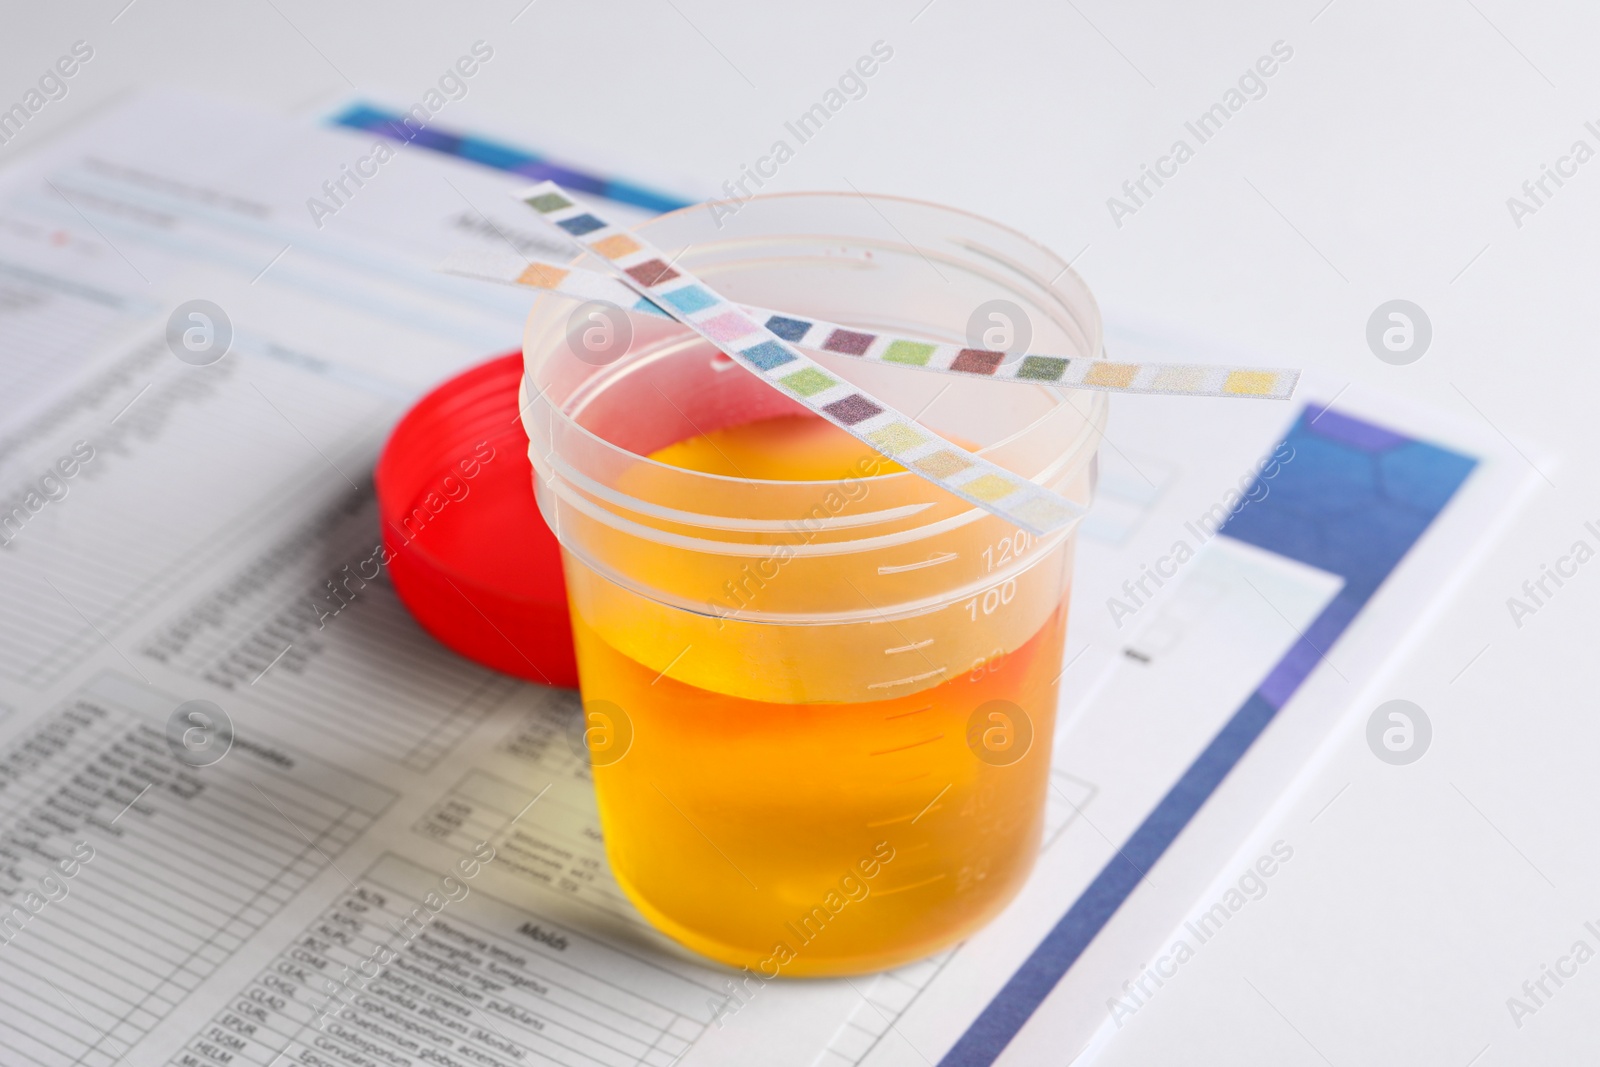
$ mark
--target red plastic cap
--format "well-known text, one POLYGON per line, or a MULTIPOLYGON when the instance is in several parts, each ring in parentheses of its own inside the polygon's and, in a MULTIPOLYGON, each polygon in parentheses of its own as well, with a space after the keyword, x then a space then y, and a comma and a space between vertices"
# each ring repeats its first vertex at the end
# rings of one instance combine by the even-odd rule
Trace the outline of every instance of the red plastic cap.
POLYGON ((502 672, 554 686, 576 687, 577 675, 559 546, 536 506, 528 445, 516 401, 524 365, 520 351, 491 360, 447 381, 425 396, 399 422, 383 448, 375 472, 376 491, 392 583, 403 603, 426 631, 460 655, 502 672))

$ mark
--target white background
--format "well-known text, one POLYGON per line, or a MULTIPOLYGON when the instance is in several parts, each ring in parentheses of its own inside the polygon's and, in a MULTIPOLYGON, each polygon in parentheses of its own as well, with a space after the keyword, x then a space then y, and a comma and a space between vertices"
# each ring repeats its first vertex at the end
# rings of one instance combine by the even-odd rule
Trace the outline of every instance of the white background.
POLYGON ((1600 561, 1586 566, 1518 629, 1506 601, 1566 550, 1600 514, 1592 457, 1600 448, 1592 357, 1600 160, 1593 160, 1518 228, 1505 201, 1580 138, 1600 150, 1584 120, 1600 118, 1600 12, 1583 6, 1463 0, 1186 4, 932 2, 765 5, 696 0, 593 4, 554 0, 438 5, 258 0, 27 5, 12 0, 0 36, 0 106, 10 106, 77 39, 92 43, 96 56, 0 155, 6 164, 135 86, 178 85, 282 111, 315 108, 352 92, 414 101, 478 38, 495 56, 436 121, 451 129, 475 129, 699 199, 758 157, 878 39, 895 55, 767 188, 864 190, 927 198, 994 216, 1073 258, 1111 317, 1145 319, 1482 421, 1540 463, 1539 490, 1384 684, 1385 696, 1415 700, 1434 722, 1432 750, 1410 767, 1380 764, 1354 727, 1286 822, 1298 851, 1272 888, 1123 1031, 1103 1062, 1492 1064, 1574 1062, 1600 1045, 1600 959, 1589 963, 1518 1029, 1504 1002, 1582 936, 1584 920, 1600 921, 1600 868, 1591 838, 1600 797, 1595 610, 1600 606, 1600 561), (1134 216, 1115 226, 1105 201, 1160 154, 1278 40, 1294 58, 1134 216), (1367 316, 1390 298, 1415 300, 1433 320, 1434 343, 1421 362, 1399 368, 1378 361, 1364 342, 1367 316))

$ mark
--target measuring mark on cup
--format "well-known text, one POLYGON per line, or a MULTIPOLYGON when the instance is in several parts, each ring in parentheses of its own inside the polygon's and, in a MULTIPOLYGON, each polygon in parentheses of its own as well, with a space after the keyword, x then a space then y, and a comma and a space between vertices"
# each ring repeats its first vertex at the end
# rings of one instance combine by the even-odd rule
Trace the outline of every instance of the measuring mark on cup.
POLYGON ((906 718, 931 711, 933 706, 930 704, 911 711, 899 713, 885 717, 883 721, 891 721, 899 719, 906 718))
POLYGON ((935 743, 943 739, 945 735, 941 732, 936 735, 905 744, 868 753, 869 757, 875 757, 893 754, 935 743))
POLYGON ((930 671, 895 680, 871 683, 867 684, 866 689, 888 689, 900 686, 919 683, 946 673, 949 668, 941 666, 930 671))
POLYGON ((876 570, 881 575, 903 573, 938 565, 959 558, 957 553, 951 552, 944 552, 922 561, 909 564, 893 565, 880 565, 876 570))

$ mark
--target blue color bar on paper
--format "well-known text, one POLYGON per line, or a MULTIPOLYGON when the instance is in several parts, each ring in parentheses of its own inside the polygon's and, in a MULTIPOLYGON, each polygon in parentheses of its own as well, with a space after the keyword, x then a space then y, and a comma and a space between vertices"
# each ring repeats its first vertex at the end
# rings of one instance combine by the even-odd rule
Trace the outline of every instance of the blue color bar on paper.
POLYGON ((612 179, 553 163, 537 155, 491 140, 446 132, 431 126, 418 126, 405 122, 405 114, 357 103, 330 119, 331 124, 372 132, 496 169, 525 176, 534 181, 552 180, 569 189, 652 211, 667 212, 689 206, 693 203, 620 180, 612 179))
POLYGON ((1475 459, 1327 409, 1307 408, 1285 438, 1294 458, 1281 466, 1266 498, 1236 513, 1221 530, 1221 534, 1344 578, 1343 588, 1216 735, 946 1055, 939 1067, 986 1067, 993 1063, 1286 703, 1460 488, 1476 465, 1475 459))

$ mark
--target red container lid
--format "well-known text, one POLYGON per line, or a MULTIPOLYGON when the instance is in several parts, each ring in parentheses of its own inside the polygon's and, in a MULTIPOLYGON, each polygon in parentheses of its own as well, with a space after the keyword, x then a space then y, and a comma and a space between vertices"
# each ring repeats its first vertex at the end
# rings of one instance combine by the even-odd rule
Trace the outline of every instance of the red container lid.
POLYGON ((522 354, 517 352, 493 359, 447 381, 422 398, 398 423, 384 447, 375 470, 376 493, 392 583, 403 603, 427 632, 463 656, 499 671, 550 685, 576 687, 577 675, 559 546, 536 506, 527 437, 519 419, 518 391, 523 372, 522 354))

